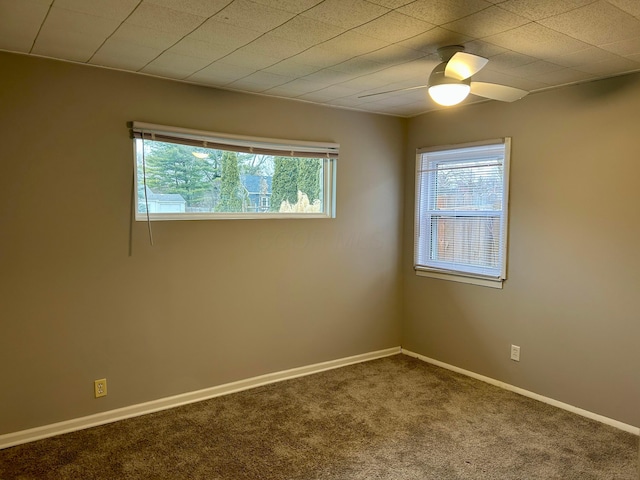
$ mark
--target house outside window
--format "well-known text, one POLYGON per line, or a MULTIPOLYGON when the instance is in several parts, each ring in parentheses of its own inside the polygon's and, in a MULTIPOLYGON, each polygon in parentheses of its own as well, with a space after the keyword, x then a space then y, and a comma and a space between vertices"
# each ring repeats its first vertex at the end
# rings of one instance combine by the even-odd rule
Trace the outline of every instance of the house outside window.
POLYGON ((417 150, 414 267, 418 275, 500 288, 506 277, 506 267, 508 184, 510 137, 498 140, 443 147, 431 147, 417 150))

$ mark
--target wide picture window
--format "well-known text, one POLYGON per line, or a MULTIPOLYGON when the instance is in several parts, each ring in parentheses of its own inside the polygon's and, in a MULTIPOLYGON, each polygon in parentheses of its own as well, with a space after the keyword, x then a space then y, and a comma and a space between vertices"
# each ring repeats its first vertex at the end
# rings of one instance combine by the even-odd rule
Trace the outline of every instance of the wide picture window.
POLYGON ((460 145, 419 149, 417 153, 416 188, 415 246, 414 267, 418 275, 500 288, 506 277, 506 267, 508 184, 510 137, 498 140, 460 145))
POLYGON ((131 131, 134 139, 136 196, 135 201, 136 220, 179 220, 257 218, 326 218, 335 216, 335 163, 338 156, 338 144, 257 138, 133 122, 131 131))

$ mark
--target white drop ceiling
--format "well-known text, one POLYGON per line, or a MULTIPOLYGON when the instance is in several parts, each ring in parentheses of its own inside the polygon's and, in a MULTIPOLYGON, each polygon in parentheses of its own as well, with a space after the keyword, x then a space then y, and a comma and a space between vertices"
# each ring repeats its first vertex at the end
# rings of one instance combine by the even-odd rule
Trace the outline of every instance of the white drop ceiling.
MULTIPOLYGON (((489 64, 472 79, 508 85, 533 92, 640 70, 640 0, 57 0, 0 0, 0 50, 21 53, 146 74, 195 84, 406 117, 440 108, 429 99, 425 88, 363 98, 367 94, 425 84, 432 69, 439 63, 437 47, 463 44, 467 52, 489 57, 489 64)), ((464 103, 487 100, 471 95, 464 103)))

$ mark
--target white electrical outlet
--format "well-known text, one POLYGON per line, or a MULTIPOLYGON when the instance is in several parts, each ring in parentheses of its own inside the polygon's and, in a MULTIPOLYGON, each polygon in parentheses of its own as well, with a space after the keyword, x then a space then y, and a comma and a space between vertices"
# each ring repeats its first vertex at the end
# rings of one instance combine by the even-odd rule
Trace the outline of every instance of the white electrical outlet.
POLYGON ((97 398, 102 397, 107 395, 107 382, 106 377, 105 379, 95 380, 94 383, 94 388, 95 398, 97 398))
POLYGON ((520 346, 512 345, 511 346, 511 360, 518 361, 520 361, 520 346))

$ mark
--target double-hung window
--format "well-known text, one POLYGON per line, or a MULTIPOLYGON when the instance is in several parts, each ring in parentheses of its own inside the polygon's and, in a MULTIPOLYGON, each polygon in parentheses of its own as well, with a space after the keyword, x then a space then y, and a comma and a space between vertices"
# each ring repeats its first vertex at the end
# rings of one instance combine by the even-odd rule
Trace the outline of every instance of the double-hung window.
POLYGON ((507 221, 510 138, 452 146, 421 148, 417 153, 414 268, 419 275, 501 288, 506 276, 507 221))
POLYGON ((258 218, 330 218, 335 216, 335 165, 340 145, 333 143, 260 138, 195 130, 137 122, 132 123, 132 133, 134 144, 136 196, 135 203, 136 220, 180 220, 258 218))

